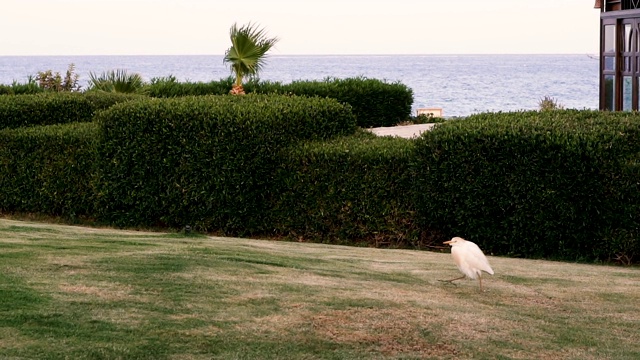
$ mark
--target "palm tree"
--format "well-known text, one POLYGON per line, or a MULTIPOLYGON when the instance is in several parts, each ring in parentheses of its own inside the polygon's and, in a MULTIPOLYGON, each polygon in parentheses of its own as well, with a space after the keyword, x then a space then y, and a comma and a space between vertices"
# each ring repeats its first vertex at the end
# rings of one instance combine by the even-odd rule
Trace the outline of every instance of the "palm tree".
POLYGON ((99 76, 90 71, 90 78, 88 90, 96 90, 108 92, 123 93, 140 93, 144 85, 144 81, 141 75, 136 73, 130 74, 125 69, 117 69, 104 72, 99 76))
POLYGON ((268 38, 264 29, 260 29, 250 23, 239 28, 235 22, 230 29, 230 37, 232 45, 226 52, 222 62, 230 64, 231 71, 235 74, 235 82, 230 93, 233 94, 244 94, 244 90, 242 84, 243 77, 248 76, 255 76, 261 70, 266 58, 266 54, 277 42, 279 38, 268 38))

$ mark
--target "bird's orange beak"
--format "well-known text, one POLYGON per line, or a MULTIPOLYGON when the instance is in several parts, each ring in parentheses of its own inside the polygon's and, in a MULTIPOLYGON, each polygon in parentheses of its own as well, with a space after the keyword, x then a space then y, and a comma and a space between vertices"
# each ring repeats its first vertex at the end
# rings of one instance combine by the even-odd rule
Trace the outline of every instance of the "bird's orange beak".
POLYGON ((443 242, 443 244, 449 244, 450 245, 452 241, 451 240, 443 242))

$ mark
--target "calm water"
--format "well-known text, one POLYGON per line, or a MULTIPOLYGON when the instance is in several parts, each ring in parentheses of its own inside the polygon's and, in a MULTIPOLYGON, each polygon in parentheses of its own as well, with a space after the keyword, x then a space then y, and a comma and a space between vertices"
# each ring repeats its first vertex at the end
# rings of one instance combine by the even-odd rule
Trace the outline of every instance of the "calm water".
MULTIPOLYGON (((313 80, 335 77, 341 78, 361 76, 386 80, 392 82, 399 81, 414 90, 414 108, 427 107, 442 107, 446 116, 462 116, 484 111, 507 111, 537 108, 539 99, 549 95, 568 108, 598 108, 598 60, 588 55, 410 55, 393 56, 389 55, 371 56, 271 56, 261 75, 261 79, 287 83, 296 80, 313 80)), ((222 56, 0 56, 0 83, 9 85, 12 81, 25 82, 29 76, 48 69, 64 74, 69 64, 74 62, 81 84, 85 87, 91 71, 97 74, 110 70, 123 69, 138 73, 148 80, 154 77, 174 76, 182 81, 204 81, 218 80, 230 76, 230 70, 222 63, 222 56)))

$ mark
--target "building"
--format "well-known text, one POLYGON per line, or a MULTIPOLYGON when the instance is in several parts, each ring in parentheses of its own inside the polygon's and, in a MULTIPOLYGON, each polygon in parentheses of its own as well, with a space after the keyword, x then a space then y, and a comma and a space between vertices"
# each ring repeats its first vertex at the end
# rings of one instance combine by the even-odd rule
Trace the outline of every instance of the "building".
POLYGON ((640 0, 596 0, 595 7, 601 10, 600 23, 600 109, 614 111, 631 111, 640 109, 640 98, 639 94, 640 80, 640 0))

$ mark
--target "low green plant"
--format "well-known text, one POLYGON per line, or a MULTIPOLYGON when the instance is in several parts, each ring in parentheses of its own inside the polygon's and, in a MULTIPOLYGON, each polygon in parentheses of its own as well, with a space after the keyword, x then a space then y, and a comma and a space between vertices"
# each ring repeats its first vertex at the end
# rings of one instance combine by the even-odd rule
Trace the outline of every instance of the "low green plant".
POLYGON ((432 115, 434 114, 428 113, 430 114, 420 114, 412 118, 412 122, 416 124, 420 124, 433 123, 436 118, 432 115))
POLYGON ((0 84, 0 95, 11 95, 34 94, 46 91, 42 88, 41 88, 36 80, 34 76, 28 76, 27 83, 20 83, 16 80, 13 81, 11 85, 0 84))
POLYGON ((175 77, 170 75, 169 77, 153 78, 149 83, 145 85, 142 91, 150 97, 163 98, 168 98, 186 96, 215 95, 221 95, 228 94, 233 85, 234 80, 231 76, 217 81, 212 81, 207 83, 203 82, 179 82, 175 77))
POLYGON ((88 87, 88 91, 100 91, 118 93, 125 93, 129 94, 134 93, 140 93, 144 86, 144 81, 141 75, 136 73, 130 74, 126 69, 117 69, 104 72, 100 75, 90 72, 90 79, 88 87))
POLYGON ((430 114, 418 114, 420 115, 410 117, 409 119, 398 124, 399 125, 424 124, 437 123, 441 123, 446 121, 448 120, 442 117, 434 117, 433 114, 429 113, 430 114))
POLYGON ((539 100, 538 105, 539 110, 541 111, 560 110, 564 109, 564 105, 560 104, 557 99, 554 98, 549 96, 544 96, 543 98, 539 100))

